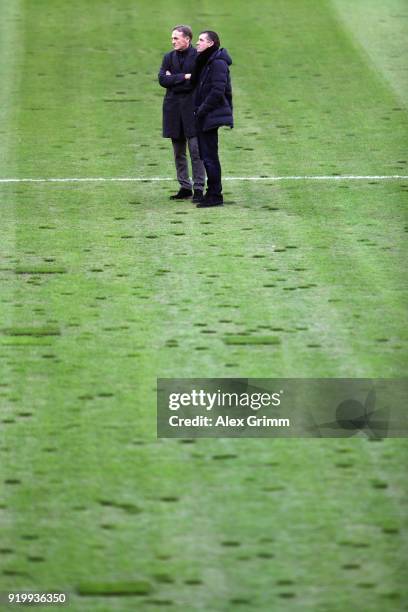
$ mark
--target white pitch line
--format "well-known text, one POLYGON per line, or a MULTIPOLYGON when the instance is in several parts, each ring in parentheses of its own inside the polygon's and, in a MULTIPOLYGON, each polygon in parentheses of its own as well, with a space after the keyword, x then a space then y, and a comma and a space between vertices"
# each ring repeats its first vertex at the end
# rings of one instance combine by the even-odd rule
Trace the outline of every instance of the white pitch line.
POLYGON ((0 183, 39 183, 54 182, 58 183, 75 182, 141 182, 164 181, 171 181, 176 179, 169 177, 115 177, 111 178, 107 177, 86 177, 82 178, 74 177, 68 178, 16 178, 0 179, 0 183))
POLYGON ((393 180, 408 179, 408 176, 402 175, 325 175, 319 176, 317 175, 306 175, 302 176, 289 176, 263 177, 265 176, 257 177, 226 177, 225 180, 240 180, 244 181, 246 180, 263 181, 270 180, 274 181, 289 180, 366 180, 393 180))
MULTIPOLYGON (((292 181, 331 181, 354 180, 404 180, 408 179, 408 175, 313 175, 295 176, 297 175, 287 176, 257 176, 247 177, 243 176, 233 177, 224 177, 224 181, 283 181, 287 180, 292 181)), ((78 177, 70 177, 68 178, 0 178, 0 183, 59 183, 82 182, 150 182, 175 181, 175 177, 86 177, 82 178, 78 177)))

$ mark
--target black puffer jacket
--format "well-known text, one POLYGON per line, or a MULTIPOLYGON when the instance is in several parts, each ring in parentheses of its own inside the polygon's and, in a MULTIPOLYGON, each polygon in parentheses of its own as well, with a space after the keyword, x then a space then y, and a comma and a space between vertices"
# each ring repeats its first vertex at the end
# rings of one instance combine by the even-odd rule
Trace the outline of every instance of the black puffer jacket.
POLYGON ((226 49, 222 48, 213 52, 200 73, 195 92, 195 102, 197 123, 199 131, 206 131, 223 126, 233 127, 233 117, 232 94, 229 66, 233 63, 226 49))

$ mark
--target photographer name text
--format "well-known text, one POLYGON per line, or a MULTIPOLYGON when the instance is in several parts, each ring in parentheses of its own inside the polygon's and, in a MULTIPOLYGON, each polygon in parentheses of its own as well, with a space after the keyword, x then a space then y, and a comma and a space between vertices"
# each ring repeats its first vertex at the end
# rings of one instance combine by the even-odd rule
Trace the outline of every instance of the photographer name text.
POLYGON ((172 427, 227 427, 225 428, 235 427, 290 427, 290 419, 286 418, 273 418, 264 416, 260 417, 253 415, 248 416, 245 418, 234 418, 227 416, 219 416, 215 419, 207 416, 200 415, 190 418, 180 417, 176 415, 172 415, 169 419, 169 425, 172 427))

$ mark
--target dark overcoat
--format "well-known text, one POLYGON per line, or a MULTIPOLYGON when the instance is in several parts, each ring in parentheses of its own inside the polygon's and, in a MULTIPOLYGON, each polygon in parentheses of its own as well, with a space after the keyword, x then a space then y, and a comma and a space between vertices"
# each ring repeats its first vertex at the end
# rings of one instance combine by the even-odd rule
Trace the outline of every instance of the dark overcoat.
POLYGON ((188 138, 196 136, 196 125, 194 115, 193 89, 191 80, 186 80, 185 75, 194 71, 197 52, 191 45, 184 53, 184 57, 181 61, 181 52, 175 50, 165 54, 163 60, 158 77, 160 85, 167 89, 163 104, 163 137, 168 138, 179 139, 184 137, 188 138), (170 71, 171 75, 167 76, 165 71, 170 71))
POLYGON ((232 91, 229 66, 233 63, 226 49, 222 48, 214 51, 201 71, 195 92, 195 112, 197 119, 199 130, 203 132, 223 126, 233 127, 233 114, 232 91))

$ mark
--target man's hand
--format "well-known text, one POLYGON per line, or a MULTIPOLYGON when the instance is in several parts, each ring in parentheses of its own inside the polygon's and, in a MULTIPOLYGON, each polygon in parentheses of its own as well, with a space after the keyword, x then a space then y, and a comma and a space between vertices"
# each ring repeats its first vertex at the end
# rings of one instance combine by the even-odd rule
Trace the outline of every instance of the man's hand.
POLYGON ((166 70, 166 76, 171 76, 171 72, 168 70, 166 70))
POLYGON ((205 113, 204 114, 201 107, 198 107, 194 112, 196 119, 200 119, 204 117, 205 113))
POLYGON ((191 78, 191 73, 187 73, 189 74, 185 74, 185 78, 186 80, 190 80, 191 78))

